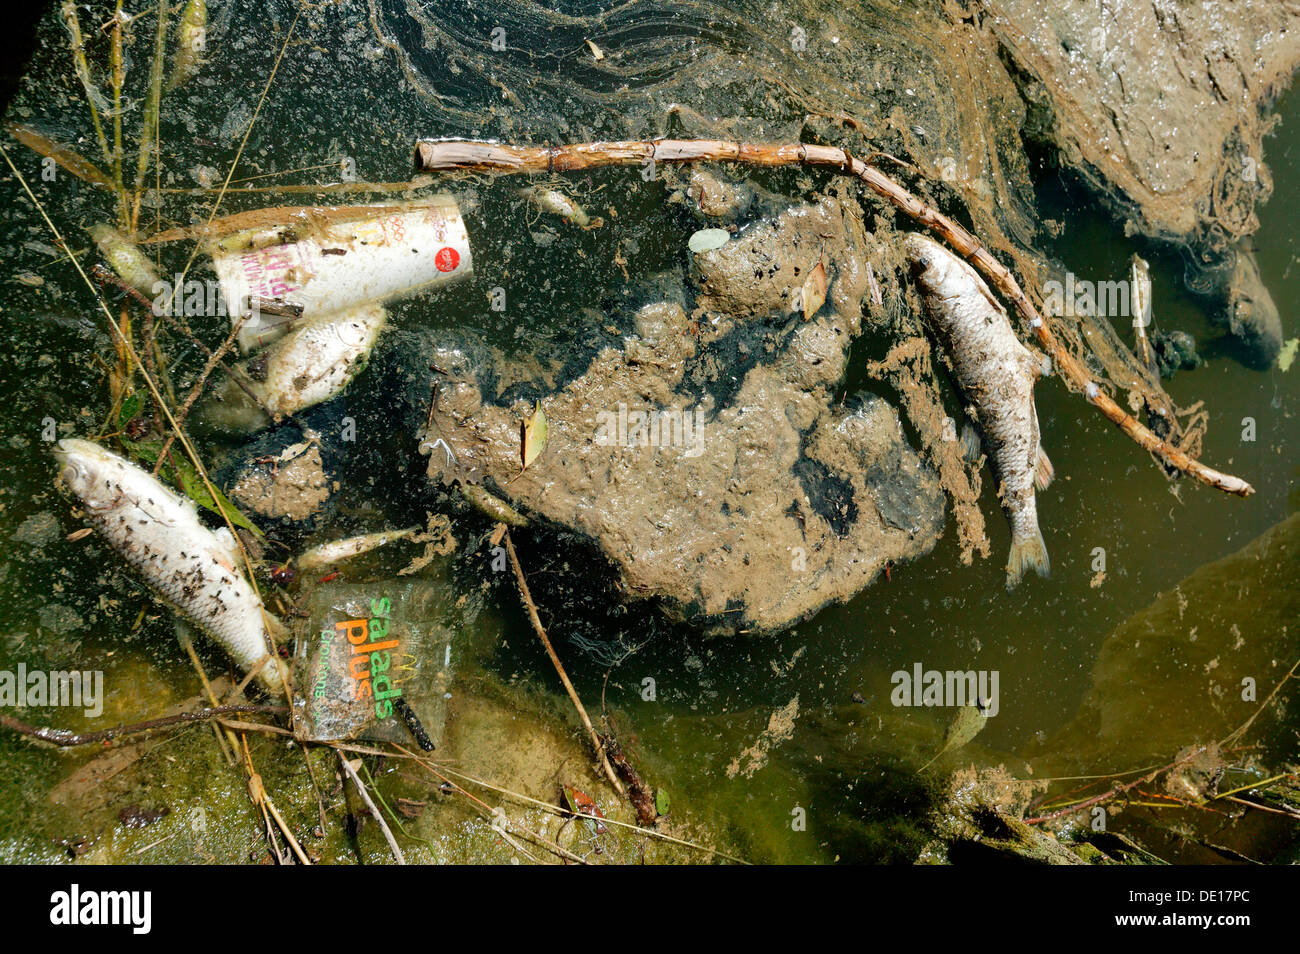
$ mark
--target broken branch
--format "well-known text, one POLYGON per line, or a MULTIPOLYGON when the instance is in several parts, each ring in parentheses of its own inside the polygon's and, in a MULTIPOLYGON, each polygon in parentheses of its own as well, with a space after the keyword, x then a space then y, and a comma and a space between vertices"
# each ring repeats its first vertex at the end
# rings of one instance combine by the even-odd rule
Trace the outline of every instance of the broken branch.
POLYGON ((1064 378, 1104 415, 1143 448, 1171 466, 1221 490, 1243 497, 1253 493, 1253 487, 1244 480, 1208 467, 1162 439, 1121 408, 1090 376, 1085 367, 1061 345, 1009 270, 998 261, 968 230, 919 198, 879 170, 838 147, 800 143, 758 144, 712 140, 662 140, 648 141, 594 142, 551 147, 533 147, 460 140, 417 142, 415 154, 417 168, 425 171, 456 170, 514 173, 576 171, 608 166, 649 164, 663 162, 728 161, 760 166, 804 165, 829 168, 857 177, 872 191, 906 215, 941 237, 998 288, 1032 329, 1040 345, 1048 352, 1064 378))

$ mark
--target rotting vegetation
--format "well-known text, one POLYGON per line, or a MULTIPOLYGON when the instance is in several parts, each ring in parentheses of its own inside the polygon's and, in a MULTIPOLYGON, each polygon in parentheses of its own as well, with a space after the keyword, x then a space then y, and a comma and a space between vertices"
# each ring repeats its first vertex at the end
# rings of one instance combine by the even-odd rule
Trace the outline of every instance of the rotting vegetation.
MULTIPOLYGON (((909 293, 895 279, 900 270, 895 238, 900 225, 864 197, 826 187, 805 204, 757 200, 759 214, 750 220, 754 197, 719 201, 719 190, 747 190, 699 176, 684 193, 706 219, 752 224, 741 240, 692 259, 690 275, 666 283, 676 293, 689 281, 694 308, 687 314, 685 293, 648 299, 622 321, 634 330, 544 404, 552 426, 549 459, 520 472, 515 432, 523 407, 490 406, 454 352, 433 350, 433 362, 450 368, 429 407, 429 421, 461 452, 466 446, 450 436, 467 423, 476 433, 466 454, 504 497, 549 520, 588 530, 617 564, 632 595, 667 596, 683 619, 727 628, 776 630, 854 592, 892 563, 926 553, 940 532, 946 492, 954 507, 965 560, 988 550, 978 508, 980 470, 961 458, 909 293), (728 482, 710 477, 653 479, 659 499, 633 473, 625 490, 633 510, 676 516, 653 525, 666 544, 692 523, 705 535, 728 537, 727 554, 704 572, 650 563, 644 533, 619 540, 619 528, 583 525, 599 517, 588 488, 613 481, 611 462, 584 460, 579 433, 596 431, 588 412, 614 409, 631 393, 658 407, 673 407, 687 381, 697 385, 708 425, 735 441, 710 445, 699 467, 721 466, 710 456, 746 453, 764 464, 746 478, 753 487, 781 486, 782 500, 717 528, 679 500, 728 482), (851 341, 864 320, 900 339, 870 371, 892 383, 924 447, 909 448, 893 407, 877 396, 850 405, 835 400, 851 341), (807 273, 820 264, 830 274, 828 308, 799 320, 807 273), (772 245, 803 255, 788 275, 753 267, 772 245), (816 583, 774 584, 788 573, 797 537, 816 583), (738 419, 753 406, 768 412, 749 433, 738 419), (722 379, 743 368, 737 387, 722 379)), ((151 313, 133 298, 115 309, 87 282, 99 299, 116 347, 106 375, 110 404, 102 431, 236 529, 259 533, 210 480, 203 458, 184 428, 189 411, 212 379, 238 381, 238 371, 222 364, 236 332, 212 349, 180 319, 167 333, 186 337, 207 359, 188 394, 174 394, 168 356, 151 313)), ((955 222, 933 219, 934 207, 913 197, 916 209, 948 230, 958 249, 1005 277, 999 284, 1039 335, 1060 338, 1059 363, 1089 372, 1071 381, 1093 401, 1133 389, 1166 420, 1167 430, 1145 446, 1173 462, 1196 456, 1203 417, 1189 422, 1103 321, 1096 327, 1039 311, 1028 257, 994 228, 981 247, 974 238, 989 221, 983 200, 975 210, 973 235, 955 222), (1005 252, 1030 292, 1016 296, 1016 279, 993 256, 1005 252)), ((122 280, 129 238, 141 236, 147 170, 159 162, 158 115, 167 18, 159 16, 135 184, 127 188, 117 127, 110 147, 97 112, 94 120, 109 174, 33 131, 14 130, 20 140, 115 199, 119 237, 110 236, 122 280)), ((247 737, 284 734, 283 727, 229 718, 273 710, 223 710, 213 704, 201 716, 224 727, 215 734, 228 759, 240 761, 274 861, 312 859, 261 782, 247 737)), ((309 450, 300 487, 312 497, 299 512, 264 485, 230 495, 256 516, 295 518, 316 508, 325 483, 309 450)), ((371 795, 369 764, 347 763, 341 789, 362 802, 350 817, 369 814, 389 845, 406 812, 371 795)), ((496 814, 445 765, 407 753, 342 747, 341 757, 409 758, 480 813, 496 814)), ((567 862, 586 857, 530 820, 499 823, 493 829, 567 862)), ((823 145, 822 165, 889 179, 877 168, 886 158, 823 145)), ((577 826, 597 827, 571 794, 568 810, 538 803, 554 796, 530 782, 524 804, 577 826)), ((96 104, 78 27, 72 32, 77 71, 93 112, 96 104)), ((201 675, 207 701, 239 697, 238 688, 201 675)), ((352 184, 346 191, 402 191, 427 182, 352 184)), ((120 19, 107 31, 116 63, 128 24, 120 19)), ((211 226, 239 159, 238 155, 206 219, 211 226)), ((114 99, 123 95, 122 70, 111 70, 114 99)), ((430 476, 459 478, 444 472, 435 453, 429 462, 430 476)), ((587 770, 577 787, 604 784, 587 770)), ((1146 430, 1122 410, 1130 434, 1146 430)), ((245 551, 246 568, 256 580, 255 556, 245 551)), ((335 771, 308 752, 306 765, 335 771)), ((66 4, 62 14, 73 28, 77 10, 66 4)), ((1241 491, 1240 485, 1220 474, 1216 484, 1241 491)), ((829 127, 809 123, 810 140, 829 127)), ((77 261, 62 235, 55 243, 77 261)))

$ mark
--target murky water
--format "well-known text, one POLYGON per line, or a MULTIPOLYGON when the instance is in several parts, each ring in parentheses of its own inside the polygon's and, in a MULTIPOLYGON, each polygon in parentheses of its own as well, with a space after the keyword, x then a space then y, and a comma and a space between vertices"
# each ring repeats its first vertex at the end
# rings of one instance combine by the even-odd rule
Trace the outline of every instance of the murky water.
MULTIPOLYGON (((907 860, 921 847, 933 776, 914 774, 939 748, 951 711, 891 705, 891 675, 900 669, 983 670, 999 673, 999 712, 962 757, 1022 777, 1035 765, 1057 774, 1119 772, 1150 764, 1143 738, 1096 755, 1053 748, 1051 740, 1074 720, 1108 634, 1198 567, 1234 552, 1297 509, 1300 370, 1247 370, 1182 285, 1179 254, 1133 241, 1066 174, 1034 169, 1038 217, 1063 220, 1065 231, 1039 247, 1085 279, 1120 279, 1135 250, 1151 260, 1157 325, 1196 334, 1208 363, 1168 385, 1180 405, 1204 399, 1211 414, 1204 458, 1251 481, 1258 493, 1244 501, 1165 479, 1145 455, 1057 382, 1038 387, 1039 419, 1059 478, 1038 504, 1054 574, 1003 590, 1007 529, 988 486, 982 503, 994 555, 964 567, 951 526, 933 553, 777 637, 706 638, 592 586, 591 555, 562 534, 519 535, 520 555, 559 652, 588 708, 605 706, 643 773, 733 849, 754 861, 907 860), (727 771, 797 696, 794 730, 763 753, 763 767, 727 771)), ((344 155, 364 181, 405 179, 416 136, 487 136, 533 142, 709 133, 718 127, 758 140, 795 137, 811 77, 838 77, 822 105, 871 120, 907 106, 906 71, 934 39, 915 16, 869 73, 853 58, 890 29, 880 16, 846 24, 812 6, 779 12, 756 5, 743 16, 699 4, 561 4, 557 14, 510 2, 491 15, 474 4, 370 2, 313 10, 302 17, 248 141, 236 178, 307 168, 255 184, 328 181, 344 155), (791 22, 837 38, 806 71, 790 61, 791 22), (610 63, 596 65, 585 39, 607 50, 610 63), (506 49, 491 48, 498 27, 506 49)), ((43 430, 52 419, 61 436, 101 434, 108 410, 104 363, 114 355, 104 322, 76 271, 49 255, 50 231, 10 176, 4 183, 0 259, 7 361, 0 375, 0 441, 8 465, 0 494, 0 538, 8 543, 0 574, 0 669, 102 669, 108 694, 102 718, 46 707, 22 711, 24 721, 79 730, 144 719, 195 693, 196 679, 165 612, 98 540, 65 541, 80 525, 58 492, 43 430), (40 288, 15 281, 19 272, 41 276, 40 288)), ((571 189, 588 206, 618 210, 604 228, 537 245, 537 213, 519 201, 510 182, 457 181, 477 261, 473 282, 395 307, 393 323, 478 328, 509 355, 563 355, 573 348, 574 314, 619 308, 626 285, 681 262, 690 221, 665 204, 669 184, 644 183, 633 168, 582 176, 571 189), (512 293, 504 314, 487 309, 487 290, 504 284, 512 293), (626 280, 613 251, 631 250, 626 280)), ((240 860, 261 849, 261 823, 206 728, 154 738, 141 800, 173 809, 151 837, 123 834, 103 805, 86 816, 49 795, 88 755, 44 750, 0 735, 0 858, 54 860, 65 856, 60 840, 94 837, 103 857, 150 860, 240 860), (194 848, 184 829, 205 832, 194 848)), ((295 15, 292 3, 268 4, 250 32, 251 3, 211 3, 212 43, 202 73, 163 104, 164 189, 224 178, 295 15)), ((490 526, 474 517, 457 519, 460 554, 437 568, 482 604, 472 632, 461 633, 463 678, 492 677, 565 713, 558 682, 521 609, 511 578, 486 569, 479 544, 490 526)), ((407 526, 448 499, 422 484, 420 461, 402 464, 382 381, 362 378, 342 402, 362 431, 333 523, 283 535, 290 546, 383 525, 407 526)), ((1300 296, 1300 257, 1289 210, 1300 197, 1300 99, 1281 103, 1282 126, 1268 147, 1277 187, 1256 240, 1262 274, 1295 334, 1287 304, 1300 296)), ((96 158, 96 145, 56 17, 47 19, 28 81, 9 114, 96 158)), ((82 228, 114 215, 107 195, 65 174, 43 182, 38 157, 9 141, 4 145, 74 249, 89 245, 82 228)), ((279 803, 302 825, 314 824, 315 803, 299 758, 277 759, 282 742, 255 738, 252 751, 279 803)), ((215 194, 164 199, 157 223, 170 227, 205 218, 215 194)), ((182 394, 203 358, 176 336, 167 341, 182 394)), ((223 212, 313 199, 235 190, 223 200, 223 212)), ((153 36, 147 26, 129 48, 133 95, 139 98, 153 36)), ((940 137, 968 132, 951 114, 927 102, 916 117, 940 137)), ((1193 722, 1206 700, 1188 692, 1184 709, 1159 712, 1163 723, 1193 722)), ((808 187, 791 174, 761 179, 795 197, 808 187)), ((189 245, 162 250, 163 273, 183 267, 189 245)), ((1281 835, 1256 851, 1266 860, 1295 850, 1281 835)), ((211 346, 224 334, 216 321, 195 327, 211 346)), ((201 443, 216 463, 239 446, 201 443)), ((879 354, 882 342, 862 340, 854 355, 879 354)), ((1002 211, 1000 228, 1019 234, 1012 212, 1002 211)), ((876 386, 852 371, 847 390, 876 386)), ((1142 694, 1141 672, 1125 691, 1142 694)), ((1275 726, 1262 741, 1281 746, 1275 726)))

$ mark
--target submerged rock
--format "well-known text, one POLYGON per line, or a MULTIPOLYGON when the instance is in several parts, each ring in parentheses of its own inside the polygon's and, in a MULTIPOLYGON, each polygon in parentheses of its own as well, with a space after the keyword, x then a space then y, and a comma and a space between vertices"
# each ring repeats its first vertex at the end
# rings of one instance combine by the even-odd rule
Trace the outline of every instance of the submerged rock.
POLYGON ((536 389, 509 400, 490 393, 500 374, 473 358, 482 349, 428 332, 419 360, 448 371, 439 380, 424 445, 431 480, 451 481, 472 474, 514 505, 592 540, 616 569, 621 587, 634 597, 659 598, 672 616, 721 630, 780 630, 832 602, 848 600, 888 565, 928 553, 941 532, 946 507, 937 478, 904 437, 896 411, 882 398, 868 395, 849 408, 831 405, 846 372, 848 347, 859 328, 869 239, 852 209, 831 197, 750 226, 724 247, 692 256, 698 308, 690 315, 674 301, 653 301, 636 311, 619 345, 602 347, 583 371, 555 391, 536 389), (521 469, 519 428, 539 398, 549 424, 549 440, 540 458, 521 469), (828 304, 807 321, 798 316, 801 284, 820 260, 830 276, 828 304))
POLYGON ((1282 340, 1277 309, 1259 277, 1253 254, 1240 249, 1240 241, 1260 227, 1255 208, 1272 193, 1272 179, 1263 161, 1263 138, 1273 126, 1263 114, 1300 65, 1300 10, 1284 4, 1187 4, 1164 1, 1119 6, 1101 16, 1092 0, 1069 0, 1045 5, 1031 0, 1000 0, 987 4, 989 24, 1012 63, 1031 115, 1025 131, 1056 146, 1061 156, 1128 219, 1128 227, 1150 237, 1179 244, 1191 252, 1188 286, 1214 297, 1218 320, 1246 347, 1245 363, 1265 368, 1275 359, 1282 340))
POLYGON ((1271 180, 1261 158, 1261 139, 1271 126, 1260 112, 1289 80, 1300 59, 1300 11, 1286 4, 1188 4, 1157 0, 1153 3, 1119 5, 1101 15, 1092 0, 1062 0, 1048 5, 1031 0, 996 0, 985 4, 987 22, 1018 71, 1024 97, 1041 115, 1039 132, 1058 145, 1064 160, 1103 192, 1115 198, 1145 235, 1186 242, 1211 225, 1236 239, 1258 229, 1254 206, 1271 192, 1271 180))
MULTIPOLYGON (((1256 713, 1269 692, 1283 680, 1296 655, 1295 621, 1300 615, 1300 514, 1293 514, 1235 553, 1202 566, 1121 624, 1104 642, 1088 690, 1074 720, 1043 746, 1044 755, 1034 763, 1039 773, 1111 770, 1118 756, 1133 764, 1170 757, 1187 744, 1213 742, 1238 728, 1256 713)), ((1286 693, 1280 693, 1275 710, 1267 706, 1252 725, 1252 738, 1272 742, 1284 757, 1292 757, 1294 737, 1280 716, 1286 693)))
POLYGON ((1247 349, 1247 359, 1253 366, 1263 369, 1274 364, 1282 345, 1283 335, 1278 308, 1260 275, 1257 261, 1253 252, 1238 248, 1232 273, 1222 291, 1224 303, 1220 318, 1247 349))

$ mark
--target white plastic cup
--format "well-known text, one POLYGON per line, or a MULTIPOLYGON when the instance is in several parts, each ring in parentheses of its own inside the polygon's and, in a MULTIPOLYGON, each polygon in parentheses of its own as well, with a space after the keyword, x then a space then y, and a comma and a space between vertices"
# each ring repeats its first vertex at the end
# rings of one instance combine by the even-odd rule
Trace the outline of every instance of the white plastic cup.
POLYGON ((283 219, 283 226, 261 228, 211 240, 208 246, 232 323, 247 318, 237 338, 245 353, 271 343, 302 322, 372 302, 386 302, 417 290, 444 285, 472 274, 472 257, 467 231, 454 197, 442 195, 412 202, 371 206, 265 209, 262 216, 267 223, 283 219), (302 318, 292 320, 250 309, 250 297, 303 306, 302 318))

